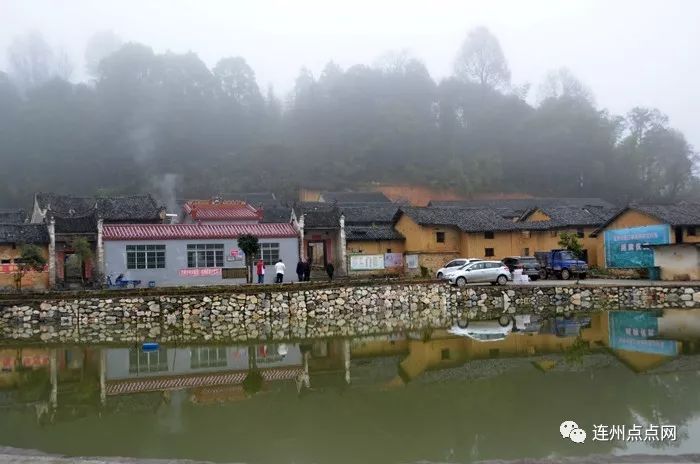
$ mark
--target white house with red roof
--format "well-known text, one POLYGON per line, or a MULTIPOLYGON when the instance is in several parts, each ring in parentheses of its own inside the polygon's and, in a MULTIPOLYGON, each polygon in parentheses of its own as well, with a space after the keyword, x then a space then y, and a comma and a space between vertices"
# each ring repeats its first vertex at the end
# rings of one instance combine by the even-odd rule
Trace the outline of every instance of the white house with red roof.
POLYGON ((265 284, 274 282, 274 265, 279 258, 287 265, 284 282, 297 281, 294 269, 299 258, 298 232, 291 223, 211 223, 203 222, 191 224, 105 224, 103 230, 105 273, 114 280, 122 273, 127 280, 141 280, 141 286, 191 286, 237 284, 246 283, 246 274, 244 254, 238 246, 237 238, 247 233, 258 237, 261 247, 261 255, 266 265, 265 284))

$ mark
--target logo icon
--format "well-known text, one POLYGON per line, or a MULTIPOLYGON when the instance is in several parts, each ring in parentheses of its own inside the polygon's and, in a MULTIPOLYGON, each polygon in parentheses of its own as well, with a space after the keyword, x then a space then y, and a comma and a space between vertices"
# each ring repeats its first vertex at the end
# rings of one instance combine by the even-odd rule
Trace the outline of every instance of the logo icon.
POLYGON ((586 439, 586 432, 578 426, 576 422, 568 420, 561 423, 560 428, 560 433, 563 438, 569 438, 572 442, 577 443, 584 443, 586 439))

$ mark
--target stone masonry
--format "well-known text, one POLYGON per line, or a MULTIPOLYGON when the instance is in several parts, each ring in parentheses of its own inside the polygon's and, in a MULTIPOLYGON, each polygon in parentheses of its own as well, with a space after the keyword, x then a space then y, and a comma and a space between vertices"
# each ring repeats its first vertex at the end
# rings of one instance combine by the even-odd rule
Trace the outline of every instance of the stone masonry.
POLYGON ((266 291, 218 290, 208 294, 134 295, 54 299, 9 303, 0 302, 0 340, 21 340, 54 343, 118 343, 154 340, 166 343, 281 340, 376 334, 448 326, 458 319, 483 320, 498 318, 502 314, 534 314, 548 316, 590 311, 626 309, 653 310, 668 308, 700 308, 700 287, 686 286, 558 286, 454 287, 438 282, 425 282, 304 289, 300 286, 266 287, 266 291))

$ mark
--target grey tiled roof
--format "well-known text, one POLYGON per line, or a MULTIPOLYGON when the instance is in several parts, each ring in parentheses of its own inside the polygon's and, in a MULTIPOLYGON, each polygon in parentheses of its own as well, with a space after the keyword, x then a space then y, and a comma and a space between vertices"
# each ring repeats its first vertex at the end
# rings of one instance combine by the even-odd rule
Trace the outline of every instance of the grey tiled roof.
POLYGON ((44 224, 0 224, 0 243, 11 243, 16 244, 20 243, 37 244, 49 244, 48 230, 44 224))
POLYGON ((660 219, 664 222, 672 226, 696 226, 700 225, 700 203, 679 203, 672 205, 632 205, 631 208, 660 219))
POLYGON ((281 205, 273 192, 242 192, 240 193, 223 193, 219 196, 224 200, 237 200, 244 201, 252 206, 257 207, 263 206, 268 207, 281 205))
POLYGON ((586 227, 598 227, 610 218, 617 210, 612 208, 604 207, 596 207, 590 206, 586 207, 572 206, 558 206, 556 207, 546 207, 534 208, 523 215, 521 219, 522 227, 527 227, 526 225, 532 225, 531 229, 540 229, 557 228, 577 226, 586 227), (526 221, 528 216, 538 209, 552 219, 548 221, 534 221, 530 222, 526 221))
POLYGON ((340 229, 340 222, 341 211, 336 205, 322 202, 298 202, 294 208, 297 218, 300 218, 303 213, 304 217, 304 228, 309 229, 319 228, 326 229, 340 229))
POLYGON ((265 207, 263 210, 263 217, 261 222, 268 223, 288 223, 291 221, 291 217, 292 209, 287 207, 278 206, 280 207, 265 207))
POLYGON ((512 220, 502 217, 498 210, 493 209, 465 208, 458 208, 450 207, 446 208, 428 207, 402 207, 401 211, 406 214, 417 223, 423 225, 440 225, 457 227, 465 232, 503 231, 520 230, 519 224, 513 222, 512 220))
POLYGON ((360 206, 342 206, 340 207, 345 217, 346 224, 361 224, 384 223, 392 223, 398 213, 399 207, 392 204, 385 205, 377 204, 367 204, 360 206))
POLYGON ((65 216, 54 216, 55 224, 55 232, 58 234, 96 233, 97 233, 97 218, 93 212, 85 215, 79 216, 63 217, 65 216))
POLYGON ((0 209, 0 223, 9 224, 20 224, 25 222, 27 218, 26 213, 24 209, 0 209))
POLYGON ((593 207, 614 208, 614 205, 600 198, 576 197, 538 197, 540 198, 518 199, 468 200, 446 201, 431 201, 428 206, 435 207, 472 208, 499 208, 508 213, 508 217, 518 217, 530 210, 537 207, 542 208, 571 206, 582 207, 593 207))
POLYGON ((36 200, 41 209, 50 209, 54 214, 54 216, 73 217, 85 216, 95 211, 107 222, 155 222, 160 220, 161 207, 157 203, 149 194, 123 196, 89 197, 65 195, 50 193, 36 193, 36 200))
POLYGON ((381 192, 368 191, 370 192, 325 192, 321 193, 321 196, 325 202, 330 203, 344 204, 355 203, 389 203, 392 201, 381 192))
POLYGON ((377 240, 403 240, 404 236, 397 231, 389 224, 382 224, 380 225, 366 226, 350 225, 346 226, 346 241, 352 241, 377 240))

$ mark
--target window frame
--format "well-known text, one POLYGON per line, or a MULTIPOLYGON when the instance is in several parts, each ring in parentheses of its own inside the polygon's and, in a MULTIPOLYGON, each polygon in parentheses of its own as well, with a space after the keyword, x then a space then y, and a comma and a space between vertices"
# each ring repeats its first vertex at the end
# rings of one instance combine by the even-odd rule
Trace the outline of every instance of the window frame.
POLYGON ((265 266, 274 265, 280 258, 280 242, 265 242, 260 244, 260 249, 258 259, 263 259, 265 266))
POLYGON ((165 269, 167 264, 166 251, 166 244, 128 244, 125 247, 126 270, 142 270, 165 269))
POLYGON ((186 245, 187 263, 187 268, 224 268, 224 243, 191 243, 186 245))
POLYGON ((445 243, 446 236, 444 231, 436 231, 435 233, 435 237, 436 243, 445 243))
POLYGON ((495 257, 495 248, 491 247, 485 247, 484 257, 495 257), (489 251, 490 249, 490 253, 489 255, 489 251))

